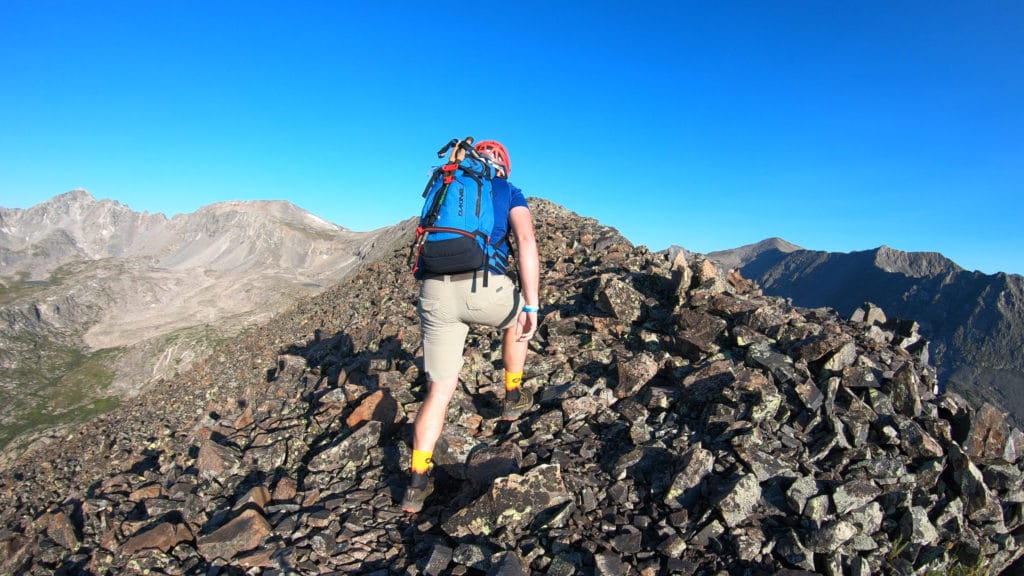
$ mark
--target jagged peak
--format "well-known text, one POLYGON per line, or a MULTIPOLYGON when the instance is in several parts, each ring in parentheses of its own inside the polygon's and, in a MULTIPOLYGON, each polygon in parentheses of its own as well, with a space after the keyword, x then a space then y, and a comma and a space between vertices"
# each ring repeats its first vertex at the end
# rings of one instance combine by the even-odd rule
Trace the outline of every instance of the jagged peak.
POLYGON ((114 210, 126 212, 132 212, 130 207, 112 199, 97 199, 89 192, 82 188, 77 188, 55 196, 48 200, 22 211, 32 213, 54 213, 58 214, 73 213, 79 213, 85 210, 91 210, 97 208, 108 208, 114 210))
POLYGON ((61 201, 88 202, 97 200, 85 189, 81 188, 76 188, 52 198, 55 201, 61 201))
POLYGON ((78 207, 96 204, 99 202, 93 195, 86 190, 81 188, 76 188, 61 194, 57 195, 46 201, 29 208, 30 209, 44 210, 61 209, 71 207, 78 207))

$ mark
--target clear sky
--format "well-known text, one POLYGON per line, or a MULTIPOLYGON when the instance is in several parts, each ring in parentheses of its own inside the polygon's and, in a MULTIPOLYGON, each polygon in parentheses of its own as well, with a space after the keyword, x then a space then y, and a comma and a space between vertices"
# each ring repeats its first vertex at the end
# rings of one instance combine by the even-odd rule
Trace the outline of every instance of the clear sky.
POLYGON ((0 207, 25 208, 77 187, 143 211, 173 215, 225 200, 283 199, 347 228, 367 231, 418 215, 423 185, 438 148, 454 136, 501 140, 513 159, 512 181, 530 196, 544 197, 619 230, 630 240, 658 251, 675 243, 697 253, 732 248, 777 236, 809 249, 849 252, 886 245, 900 250, 940 252, 970 271, 1024 273, 1024 4, 1018 0, 973 2, 808 0, 803 2, 567 1, 450 2, 441 0, 376 2, 336 0, 318 2, 151 0, 114 1, 4 0, 0 5, 0 207))

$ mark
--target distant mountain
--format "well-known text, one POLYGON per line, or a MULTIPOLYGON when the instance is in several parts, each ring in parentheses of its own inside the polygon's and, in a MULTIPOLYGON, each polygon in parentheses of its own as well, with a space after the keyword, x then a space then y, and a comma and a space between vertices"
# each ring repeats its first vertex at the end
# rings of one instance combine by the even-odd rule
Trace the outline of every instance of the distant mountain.
POLYGON ((769 255, 775 254, 780 259, 786 255, 795 251, 803 250, 798 246, 790 243, 780 238, 775 237, 753 244, 727 251, 713 253, 714 259, 723 269, 740 269, 745 263, 759 257, 764 261, 769 261, 769 255))
POLYGON ((74 190, 27 209, 0 208, 0 367, 0 447, 14 435, 10 430, 35 428, 26 415, 39 422, 60 420, 62 414, 89 413, 99 397, 108 396, 115 399, 138 392, 155 379, 171 376, 208 352, 214 343, 274 314, 302 296, 314 294, 350 274, 374 249, 378 238, 390 229, 359 233, 337 226, 284 201, 223 202, 169 218, 161 214, 138 213, 113 200, 97 200, 84 190, 74 190), (61 407, 37 401, 55 396, 43 389, 60 390, 61 407))
POLYGON ((222 271, 296 269, 311 280, 331 277, 350 263, 353 253, 337 249, 340 241, 346 247, 365 239, 366 234, 352 232, 313 215, 286 201, 255 201, 218 203, 169 219, 162 214, 139 213, 113 200, 96 200, 85 190, 74 190, 25 210, 0 208, 0 263, 6 276, 24 275, 29 280, 46 280, 55 269, 70 262, 111 258, 144 259, 149 266, 172 270, 199 268, 222 271))
POLYGON ((847 317, 859 306, 868 301, 882 308, 886 315, 919 322, 921 334, 931 342, 930 349, 942 382, 976 402, 988 400, 1009 410, 1016 421, 1024 422, 1024 294, 1024 277, 1000 273, 992 275, 967 271, 937 252, 904 252, 884 246, 871 250, 843 253, 806 250, 776 238, 752 245, 708 254, 709 258, 726 267, 739 269, 743 276, 758 281, 766 294, 790 298, 796 305, 809 308, 828 307, 847 317))

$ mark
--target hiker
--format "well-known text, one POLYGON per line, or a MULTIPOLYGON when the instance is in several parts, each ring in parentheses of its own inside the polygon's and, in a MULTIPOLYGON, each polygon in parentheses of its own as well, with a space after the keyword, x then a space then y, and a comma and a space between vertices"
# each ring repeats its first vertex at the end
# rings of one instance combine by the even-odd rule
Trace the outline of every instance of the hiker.
MULTIPOLYGON (((521 386, 528 344, 537 329, 538 319, 539 261, 532 216, 522 191, 506 181, 512 168, 505 146, 495 141, 482 141, 466 151, 496 168, 494 177, 489 179, 493 201, 493 232, 490 236, 496 244, 493 256, 479 269, 442 274, 422 270, 417 274, 421 279, 418 312, 420 317, 425 368, 429 384, 428 392, 415 420, 410 482, 405 491, 401 506, 405 512, 418 513, 434 487, 428 478, 434 447, 441 434, 450 401, 456 389, 463 362, 464 345, 471 323, 503 328, 502 354, 505 386, 502 413, 502 420, 513 421, 529 409, 533 402, 532 393, 521 386), (506 271, 509 250, 508 235, 514 236, 517 253, 519 289, 506 271)), ((448 167, 458 161, 454 151, 448 167)))

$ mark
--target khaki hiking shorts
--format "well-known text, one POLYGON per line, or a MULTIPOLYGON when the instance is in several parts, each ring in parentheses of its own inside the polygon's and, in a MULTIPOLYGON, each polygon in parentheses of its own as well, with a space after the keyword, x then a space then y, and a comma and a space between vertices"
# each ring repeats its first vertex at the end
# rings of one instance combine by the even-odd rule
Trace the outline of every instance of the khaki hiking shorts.
POLYGON ((418 306, 424 350, 424 365, 429 381, 440 381, 458 376, 464 363, 463 354, 466 339, 471 323, 505 329, 513 326, 524 303, 512 279, 505 274, 490 274, 485 288, 482 272, 458 274, 430 277, 422 281, 418 306))

